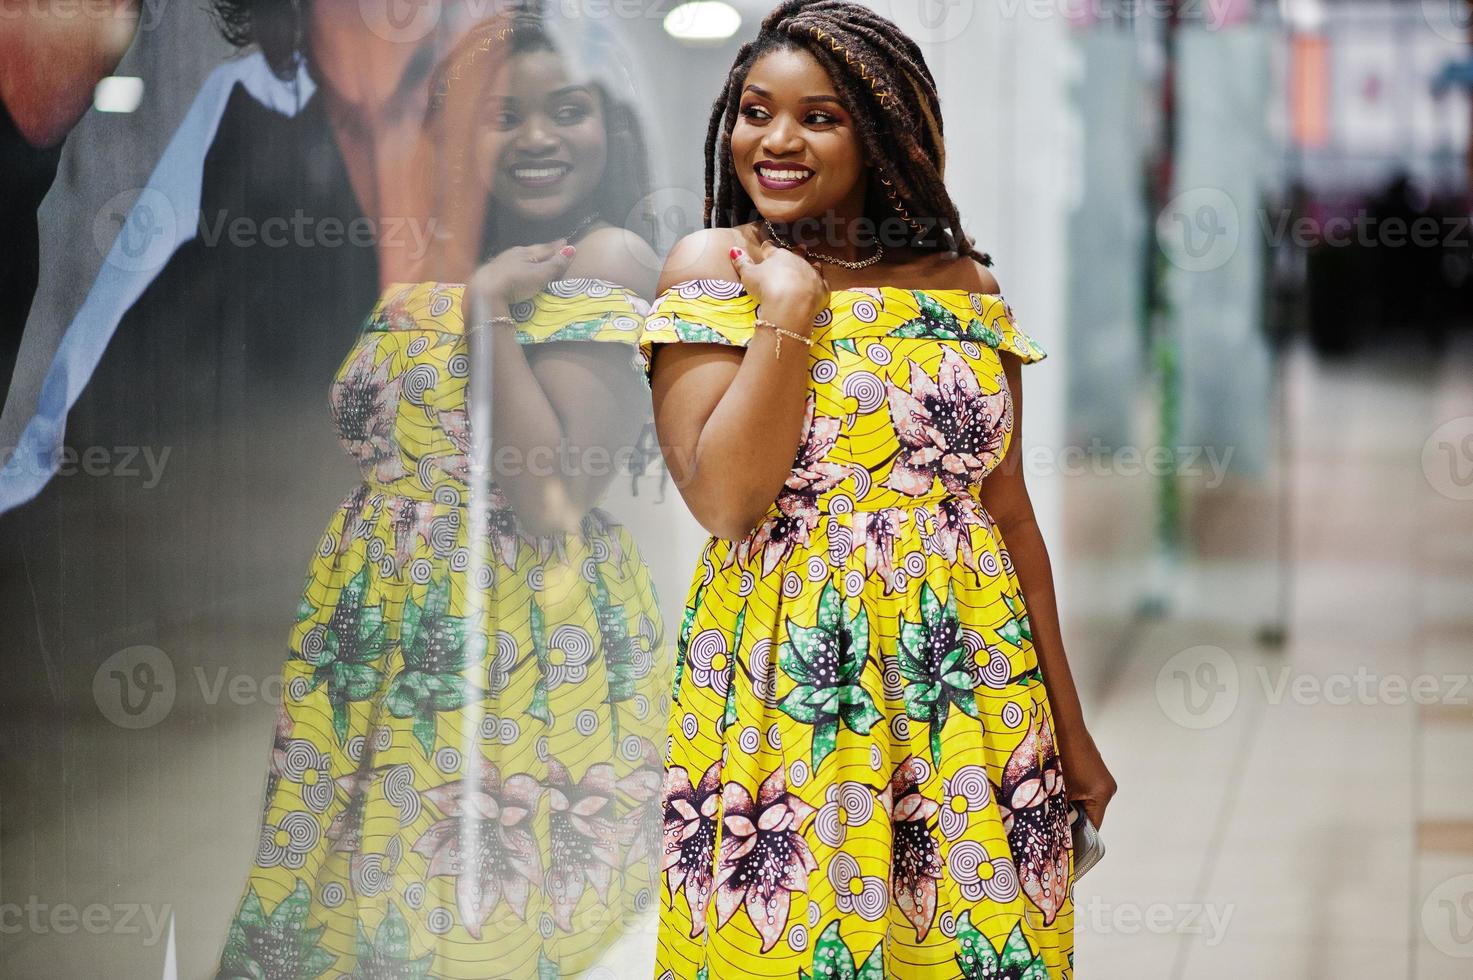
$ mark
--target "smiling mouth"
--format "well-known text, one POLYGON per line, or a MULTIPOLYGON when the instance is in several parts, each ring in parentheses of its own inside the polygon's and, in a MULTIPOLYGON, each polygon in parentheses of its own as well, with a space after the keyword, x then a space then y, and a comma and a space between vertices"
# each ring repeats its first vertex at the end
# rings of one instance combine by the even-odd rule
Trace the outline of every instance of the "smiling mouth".
POLYGON ((788 190, 801 186, 816 174, 812 169, 802 165, 788 164, 759 163, 753 167, 760 185, 771 190, 788 190))
POLYGON ((528 188, 544 188, 554 186, 563 180, 574 168, 569 164, 563 163, 552 163, 554 164, 513 166, 509 171, 512 177, 521 185, 528 188))

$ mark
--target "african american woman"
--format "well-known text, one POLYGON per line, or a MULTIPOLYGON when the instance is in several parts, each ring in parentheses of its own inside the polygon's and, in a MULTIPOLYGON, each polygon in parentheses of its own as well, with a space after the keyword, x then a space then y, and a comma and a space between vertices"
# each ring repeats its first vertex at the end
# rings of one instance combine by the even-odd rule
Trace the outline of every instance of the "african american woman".
POLYGON ((787 0, 740 51, 712 113, 706 147, 706 228, 679 241, 668 257, 641 340, 665 461, 692 514, 709 532, 681 622, 666 769, 658 975, 673 980, 785 977, 1065 980, 1073 975, 1071 801, 1099 825, 1116 786, 1087 729, 1065 654, 1046 550, 1018 461, 1022 414, 1021 366, 1046 354, 1019 326, 945 188, 942 120, 935 83, 916 44, 872 9, 842 0, 787 0))

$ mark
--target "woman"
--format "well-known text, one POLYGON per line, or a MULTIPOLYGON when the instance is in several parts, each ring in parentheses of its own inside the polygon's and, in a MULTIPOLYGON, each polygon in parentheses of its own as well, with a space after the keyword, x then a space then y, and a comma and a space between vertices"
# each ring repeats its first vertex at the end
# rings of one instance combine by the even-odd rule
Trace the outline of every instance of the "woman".
POLYGON ((596 960, 632 915, 653 904, 652 861, 658 841, 659 729, 663 727, 660 617, 648 571, 630 535, 594 506, 614 473, 610 467, 548 465, 555 447, 599 448, 609 459, 638 432, 643 390, 633 355, 654 265, 648 244, 601 219, 601 210, 626 215, 641 195, 640 142, 625 101, 564 58, 542 18, 522 13, 473 30, 450 56, 430 121, 443 177, 441 211, 476 215, 451 226, 429 268, 450 271, 444 279, 388 285, 332 387, 333 422, 365 477, 327 528, 309 575, 292 640, 257 859, 222 958, 220 976, 552 977, 576 973, 596 960), (482 198, 496 215, 489 262, 473 267, 482 198))
POLYGON ((1045 355, 1017 326, 982 255, 963 234, 943 181, 942 125, 934 82, 915 43, 868 8, 838 0, 788 0, 766 17, 756 40, 743 47, 713 110, 706 151, 707 228, 680 241, 669 256, 641 345, 649 366, 658 435, 673 476, 694 516, 712 533, 692 584, 679 637, 667 767, 659 968, 662 978, 829 977, 1069 978, 1073 967, 1069 799, 1099 824, 1116 786, 1086 730, 1062 644, 1048 561, 1012 445, 1021 437, 1021 365, 1045 355))

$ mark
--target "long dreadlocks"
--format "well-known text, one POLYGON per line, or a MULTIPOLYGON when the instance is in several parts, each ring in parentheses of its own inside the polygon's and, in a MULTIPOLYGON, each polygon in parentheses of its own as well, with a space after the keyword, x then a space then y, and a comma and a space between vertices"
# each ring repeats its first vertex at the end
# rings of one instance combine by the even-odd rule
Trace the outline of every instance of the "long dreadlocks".
POLYGON ((897 215, 909 225, 913 247, 953 251, 991 266, 990 255, 976 250, 961 228, 959 213, 944 185, 944 139, 936 84, 918 46, 891 21, 850 0, 785 0, 763 20, 757 37, 741 47, 711 114, 705 149, 705 227, 731 227, 754 217, 754 204, 737 179, 729 143, 739 112, 741 92, 748 72, 759 57, 773 50, 794 48, 809 53, 823 66, 852 115, 873 174, 866 198, 866 215, 878 228, 884 219, 897 215), (943 238, 930 240, 916 214, 936 219, 943 238), (715 170, 720 159, 719 184, 715 170))

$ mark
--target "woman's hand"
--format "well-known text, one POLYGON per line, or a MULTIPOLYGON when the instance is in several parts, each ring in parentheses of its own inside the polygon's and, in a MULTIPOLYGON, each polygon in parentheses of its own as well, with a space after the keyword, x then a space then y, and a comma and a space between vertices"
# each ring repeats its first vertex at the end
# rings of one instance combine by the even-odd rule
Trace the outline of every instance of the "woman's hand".
POLYGON ((565 244, 565 238, 550 243, 510 247, 476 270, 471 285, 477 295, 490 306, 506 305, 527 300, 543 289, 549 282, 562 276, 571 263, 576 250, 574 246, 565 244))
POLYGON ((747 292, 757 300, 765 314, 780 309, 806 331, 811 328, 812 318, 828 306, 830 291, 818 260, 809 258, 801 246, 793 250, 781 248, 763 240, 754 254, 737 247, 730 249, 733 267, 747 292))
POLYGON ((1080 738, 1067 738, 1060 732, 1057 747, 1061 757, 1068 800, 1082 803, 1087 814, 1097 829, 1102 826, 1107 806, 1117 791, 1116 781, 1107 768, 1093 739, 1085 731, 1080 738))

